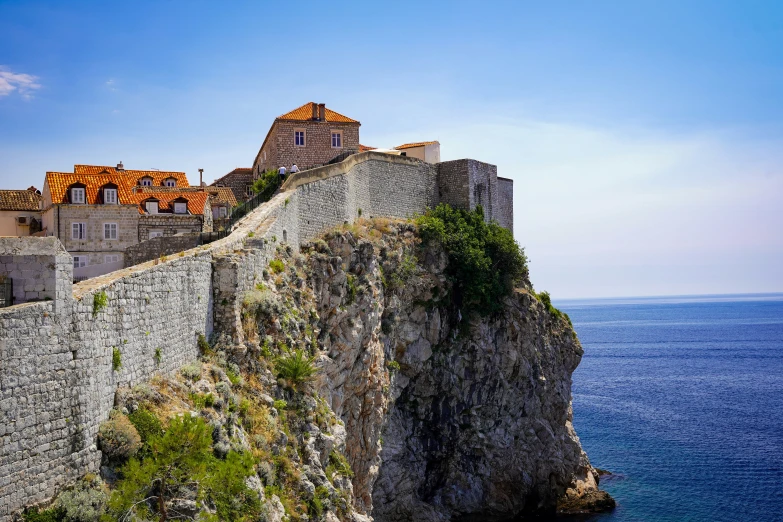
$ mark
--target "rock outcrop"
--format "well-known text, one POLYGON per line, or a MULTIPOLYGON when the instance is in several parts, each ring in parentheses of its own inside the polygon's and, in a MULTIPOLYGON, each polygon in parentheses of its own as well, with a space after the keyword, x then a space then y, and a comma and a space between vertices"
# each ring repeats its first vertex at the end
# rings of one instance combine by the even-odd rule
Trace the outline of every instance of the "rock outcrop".
MULTIPOLYGON (((421 248, 412 224, 363 221, 308 245, 301 255, 286 262, 296 267, 278 276, 279 284, 271 285, 283 300, 317 310, 320 349, 318 391, 345 425, 347 457, 355 474, 353 479, 354 509, 379 521, 502 520, 528 513, 553 514, 559 504, 567 512, 605 508, 614 502, 598 488, 595 474, 572 426, 571 375, 582 357, 582 348, 566 316, 551 313, 525 280, 504 303, 503 312, 490 317, 465 317, 450 304, 445 253, 436 247, 421 248)), ((289 342, 299 342, 295 332, 289 342)))

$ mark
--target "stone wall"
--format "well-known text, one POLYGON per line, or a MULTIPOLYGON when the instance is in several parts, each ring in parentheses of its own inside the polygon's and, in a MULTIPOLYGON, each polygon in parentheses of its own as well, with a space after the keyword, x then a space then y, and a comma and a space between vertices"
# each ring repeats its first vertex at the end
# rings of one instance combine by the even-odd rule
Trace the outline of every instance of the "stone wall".
POLYGON ((125 266, 127 267, 139 264, 165 256, 175 255, 179 253, 196 247, 201 244, 200 234, 195 233, 181 235, 157 237, 147 240, 127 249, 125 253, 125 266))
POLYGON ((204 220, 205 216, 185 214, 179 215, 168 213, 170 214, 155 214, 140 216, 138 228, 138 242, 150 240, 150 231, 159 231, 163 233, 163 237, 172 237, 178 234, 189 234, 198 233, 203 231, 211 231, 211 219, 209 229, 207 230, 204 224, 204 220))
MULTIPOLYGON (((64 265, 57 280, 58 291, 51 302, 17 305, 0 311, 0 522, 8 522, 21 507, 47 500, 78 476, 98 469, 101 455, 95 444, 99 424, 108 418, 117 388, 143 383, 159 372, 173 372, 198 356, 197 339, 200 334, 210 337, 215 331, 242 341, 241 317, 243 296, 256 285, 277 247, 284 243, 297 251, 301 242, 312 239, 328 229, 356 219, 361 208, 362 216, 408 217, 438 203, 438 167, 410 158, 368 152, 351 156, 346 161, 301 173, 286 180, 281 192, 241 220, 229 237, 159 260, 150 261, 78 283, 71 288, 71 277, 64 265), (112 355, 115 348, 121 353, 121 369, 112 368, 112 355), (106 307, 96 306, 105 295, 106 307)), ((0 242, 0 256, 8 255, 0 242)))
POLYGON ((20 304, 33 301, 55 300, 62 298, 71 291, 69 282, 72 277, 73 262, 71 257, 56 238, 52 237, 47 238, 29 237, 22 238, 0 237, 0 277, 13 279, 14 304, 20 304))
POLYGON ((232 191, 237 201, 241 203, 248 199, 249 188, 253 181, 253 168, 237 168, 215 181, 210 185, 220 187, 229 187, 232 191))
POLYGON ((513 180, 507 178, 497 177, 498 197, 498 207, 495 213, 496 218, 499 224, 513 232, 513 180))

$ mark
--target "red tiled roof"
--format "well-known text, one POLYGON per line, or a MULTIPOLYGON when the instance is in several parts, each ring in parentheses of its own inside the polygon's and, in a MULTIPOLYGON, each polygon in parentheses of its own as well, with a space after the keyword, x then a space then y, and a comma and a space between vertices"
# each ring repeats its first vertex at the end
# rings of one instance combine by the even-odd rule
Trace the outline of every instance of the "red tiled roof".
POLYGON ((138 180, 144 177, 151 177, 153 186, 163 186, 165 180, 169 178, 175 178, 177 186, 184 187, 190 186, 185 173, 183 172, 148 170, 129 170, 131 169, 118 170, 114 167, 106 166, 78 165, 74 165, 74 174, 87 174, 91 175, 102 174, 125 176, 134 179, 134 185, 138 184, 138 180))
POLYGON ((138 209, 140 214, 145 214, 146 210, 143 206, 143 202, 150 199, 155 199, 159 201, 159 212, 173 212, 173 201, 182 198, 187 200, 188 211, 194 215, 203 215, 206 202, 210 195, 206 192, 178 192, 174 191, 168 192, 147 192, 146 190, 132 194, 131 198, 131 202, 139 205, 138 209))
POLYGON ((161 192, 168 193, 176 192, 182 194, 186 193, 189 194, 200 192, 205 192, 214 198, 216 201, 228 204, 231 208, 237 205, 237 201, 233 192, 230 187, 219 187, 210 185, 199 188, 195 186, 191 187, 152 187, 140 186, 135 188, 136 192, 147 193, 161 192))
POLYGON ((437 141, 428 141, 426 142, 417 142, 405 144, 395 147, 395 150, 399 150, 423 146, 434 144, 439 144, 439 142, 437 141))
MULTIPOLYGON (((316 114, 318 111, 317 103, 309 102, 302 106, 280 116, 276 119, 284 120, 309 121, 313 119, 312 116, 315 105, 316 114)), ((352 123, 359 123, 358 121, 347 117, 326 107, 325 110, 325 121, 329 122, 352 123)))
POLYGON ((0 190, 0 210, 17 211, 38 211, 40 208, 39 203, 42 197, 34 191, 29 190, 0 190))
POLYGON ((86 186, 86 204, 95 204, 99 202, 98 193, 99 189, 105 185, 110 184, 117 185, 119 202, 121 204, 133 203, 133 188, 139 186, 140 180, 146 177, 152 178, 153 187, 163 188, 162 184, 166 179, 174 178, 179 188, 188 188, 189 184, 187 178, 183 172, 146 171, 130 170, 118 170, 114 167, 75 165, 73 174, 69 173, 47 172, 45 182, 48 186, 53 204, 66 203, 66 192, 69 186, 78 183, 86 186))
POLYGON ((373 150, 377 149, 375 148, 377 147, 373 147, 360 144, 359 147, 359 151, 362 152, 373 150))

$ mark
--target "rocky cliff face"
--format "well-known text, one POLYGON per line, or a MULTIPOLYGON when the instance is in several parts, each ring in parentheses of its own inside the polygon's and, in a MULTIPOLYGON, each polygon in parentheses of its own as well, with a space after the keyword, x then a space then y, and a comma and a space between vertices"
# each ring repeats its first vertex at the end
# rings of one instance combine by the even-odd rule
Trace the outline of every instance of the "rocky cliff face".
MULTIPOLYGON (((380 521, 501 520, 527 513, 554 513, 559 501, 563 510, 578 511, 612 504, 610 497, 597 489, 596 476, 571 424, 571 375, 582 357, 582 349, 566 317, 552 313, 537 298, 527 280, 504 302, 503 312, 487 318, 465 317, 449 303, 449 283, 444 273, 448 257, 436 247, 421 248, 413 224, 361 221, 311 244, 295 259, 282 254, 289 268, 269 280, 281 300, 317 311, 318 360, 319 372, 316 387, 345 427, 345 453, 353 469, 353 504, 356 512, 380 521)), ((288 343, 302 342, 299 334, 279 324, 262 325, 261 333, 288 337, 288 343)))

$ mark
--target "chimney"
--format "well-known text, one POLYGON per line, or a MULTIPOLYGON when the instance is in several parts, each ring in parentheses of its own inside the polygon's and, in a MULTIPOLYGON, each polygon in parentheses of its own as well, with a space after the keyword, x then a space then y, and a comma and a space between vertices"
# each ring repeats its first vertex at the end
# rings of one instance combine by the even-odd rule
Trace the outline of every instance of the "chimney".
POLYGON ((318 108, 317 104, 313 103, 311 103, 312 113, 312 120, 317 120, 318 118, 318 108))
POLYGON ((319 117, 320 121, 326 121, 325 110, 325 104, 323 103, 319 103, 318 106, 319 113, 319 117))
POLYGON ((124 169, 123 163, 121 162, 117 164, 116 169, 116 170, 121 171, 125 170, 124 169))
POLYGON ((201 190, 205 190, 202 188, 205 186, 203 180, 203 168, 199 168, 201 169, 198 169, 200 177, 200 181, 199 185, 201 188, 201 190))

